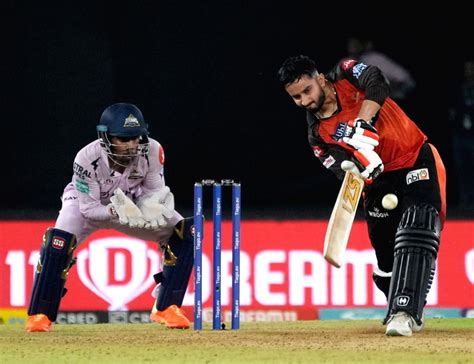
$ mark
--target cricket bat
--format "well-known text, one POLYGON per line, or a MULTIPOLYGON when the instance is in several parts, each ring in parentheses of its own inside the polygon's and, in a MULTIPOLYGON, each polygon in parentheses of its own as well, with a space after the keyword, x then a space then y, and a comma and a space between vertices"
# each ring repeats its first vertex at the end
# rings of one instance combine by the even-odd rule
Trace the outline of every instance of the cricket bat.
POLYGON ((344 178, 327 227, 324 244, 324 257, 330 264, 336 267, 341 267, 343 259, 350 233, 364 185, 364 180, 352 172, 347 171, 344 178))

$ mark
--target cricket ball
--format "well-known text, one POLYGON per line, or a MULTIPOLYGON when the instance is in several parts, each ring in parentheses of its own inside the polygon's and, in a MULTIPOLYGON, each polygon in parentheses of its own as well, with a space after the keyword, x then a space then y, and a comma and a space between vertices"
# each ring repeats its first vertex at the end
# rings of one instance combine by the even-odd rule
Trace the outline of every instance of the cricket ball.
POLYGON ((398 199, 396 195, 391 193, 389 193, 384 196, 382 200, 382 205, 384 209, 388 210, 392 210, 396 208, 398 204, 398 199))

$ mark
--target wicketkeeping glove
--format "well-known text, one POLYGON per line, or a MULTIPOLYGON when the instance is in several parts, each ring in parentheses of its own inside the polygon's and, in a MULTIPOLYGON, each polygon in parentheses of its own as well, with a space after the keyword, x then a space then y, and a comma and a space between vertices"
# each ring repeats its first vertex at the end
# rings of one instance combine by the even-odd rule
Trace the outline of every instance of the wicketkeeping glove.
POLYGON ((375 151, 368 149, 360 149, 355 151, 354 150, 352 161, 346 160, 341 163, 341 168, 345 171, 350 171, 358 175, 364 179, 367 184, 371 184, 375 178, 383 172, 384 168, 383 162, 380 157, 375 151))
POLYGON ((138 201, 137 204, 141 211, 146 221, 145 228, 155 229, 164 227, 169 223, 165 220, 173 217, 174 211, 174 197, 169 188, 166 186, 159 191, 138 201))
POLYGON ((143 228, 146 222, 141 211, 133 202, 130 198, 125 195, 123 191, 119 187, 114 191, 114 195, 110 198, 112 206, 119 218, 119 222, 124 225, 127 225, 131 227, 136 227, 143 228))
POLYGON ((343 139, 344 142, 350 145, 356 149, 365 149, 372 150, 379 145, 379 137, 375 128, 364 120, 359 118, 354 119, 356 120, 350 120, 347 124, 343 139))

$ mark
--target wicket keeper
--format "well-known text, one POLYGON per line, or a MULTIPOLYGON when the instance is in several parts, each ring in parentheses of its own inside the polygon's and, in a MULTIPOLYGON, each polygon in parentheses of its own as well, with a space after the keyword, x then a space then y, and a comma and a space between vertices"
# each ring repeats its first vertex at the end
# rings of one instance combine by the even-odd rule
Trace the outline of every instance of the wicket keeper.
POLYGON ((99 229, 113 229, 144 240, 157 241, 163 252, 163 271, 155 275, 158 284, 155 304, 150 317, 152 321, 163 323, 170 328, 189 328, 189 322, 181 308, 193 265, 193 241, 192 232, 193 218, 183 218, 174 208, 174 197, 164 179, 164 154, 162 146, 155 140, 149 137, 148 127, 140 110, 134 105, 127 103, 116 103, 106 108, 97 127, 98 138, 80 150, 74 160, 72 181, 65 187, 62 197, 62 206, 54 227, 48 228, 44 235, 29 305, 26 331, 31 332, 46 332, 51 330, 52 324, 56 319, 61 300, 66 292, 65 284, 68 272, 75 262, 74 251, 90 234, 99 229))

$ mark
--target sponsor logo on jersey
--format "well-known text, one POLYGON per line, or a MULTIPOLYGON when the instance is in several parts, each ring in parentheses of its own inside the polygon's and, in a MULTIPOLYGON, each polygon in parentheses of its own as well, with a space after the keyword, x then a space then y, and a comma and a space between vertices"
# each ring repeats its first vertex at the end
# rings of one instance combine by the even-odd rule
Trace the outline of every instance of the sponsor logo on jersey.
POLYGON ((138 120, 133 114, 129 114, 129 115, 125 120, 123 127, 139 127, 140 125, 138 120))
POLYGON ((423 168, 417 170, 411 171, 407 174, 406 179, 406 184, 409 185, 412 183, 424 180, 429 180, 429 172, 427 168, 423 168))
POLYGON ((342 68, 345 72, 346 71, 352 67, 356 62, 357 64, 357 61, 353 59, 351 59, 344 61, 342 64, 342 68))
POLYGON ((96 171, 98 167, 98 163, 101 157, 100 157, 95 160, 91 162, 92 167, 93 165, 93 170, 96 171))
POLYGON ((346 136, 347 123, 345 122, 340 122, 337 126, 334 134, 330 136, 333 138, 332 139, 336 141, 340 141, 344 136, 346 136))
POLYGON ((54 236, 52 239, 52 246, 53 248, 61 250, 64 246, 65 245, 65 241, 64 239, 60 237, 54 236))
POLYGON ((319 146, 315 146, 313 147, 312 147, 314 154, 317 158, 322 157, 325 153, 326 152, 325 149, 319 146))
POLYGON ((74 162, 73 167, 74 174, 79 178, 84 179, 87 177, 87 178, 91 178, 91 172, 89 171, 85 168, 78 164, 79 163, 74 162))
POLYGON ((402 307, 407 306, 410 300, 410 297, 408 296, 401 296, 397 297, 397 305, 402 307))
POLYGON ((378 207, 374 207, 373 211, 368 211, 369 216, 376 218, 385 218, 389 217, 389 213, 387 212, 380 212, 380 211, 378 207))
POLYGON ((360 64, 355 65, 352 70, 353 74, 353 76, 358 80, 362 73, 367 67, 368 66, 363 63, 358 63, 360 64))
POLYGON ((75 187, 77 191, 85 193, 89 193, 90 190, 89 187, 88 183, 82 180, 76 180, 75 187))
POLYGON ((335 158, 330 155, 328 155, 330 156, 323 161, 323 165, 327 168, 329 168, 336 162, 335 158))

